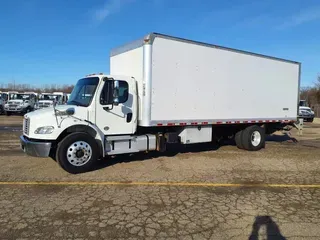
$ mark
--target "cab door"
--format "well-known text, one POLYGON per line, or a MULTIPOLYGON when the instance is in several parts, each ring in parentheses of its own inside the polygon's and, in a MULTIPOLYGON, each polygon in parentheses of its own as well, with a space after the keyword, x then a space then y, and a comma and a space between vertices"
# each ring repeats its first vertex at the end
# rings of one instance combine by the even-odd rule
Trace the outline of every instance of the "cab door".
POLYGON ((103 84, 99 89, 96 100, 96 124, 102 132, 106 135, 116 135, 131 134, 135 133, 137 124, 137 101, 136 86, 135 81, 132 77, 124 80, 118 79, 117 80, 119 84, 118 90, 118 104, 113 104, 113 92, 114 80, 109 78, 104 78, 103 84))

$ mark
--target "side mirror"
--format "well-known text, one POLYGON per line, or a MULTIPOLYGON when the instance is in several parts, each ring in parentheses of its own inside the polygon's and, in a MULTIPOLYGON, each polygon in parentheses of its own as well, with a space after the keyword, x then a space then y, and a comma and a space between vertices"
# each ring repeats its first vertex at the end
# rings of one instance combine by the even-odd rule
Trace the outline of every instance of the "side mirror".
POLYGON ((75 110, 74 108, 70 108, 66 109, 66 114, 69 115, 69 116, 74 114, 75 110))
POLYGON ((113 103, 116 107, 119 103, 119 82, 118 80, 114 80, 113 83, 113 103))

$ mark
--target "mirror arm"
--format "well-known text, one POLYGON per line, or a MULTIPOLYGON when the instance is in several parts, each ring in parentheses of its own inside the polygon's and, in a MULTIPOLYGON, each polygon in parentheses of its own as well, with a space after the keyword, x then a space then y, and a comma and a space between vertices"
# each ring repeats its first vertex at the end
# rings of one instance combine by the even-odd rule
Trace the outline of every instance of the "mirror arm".
POLYGON ((114 104, 111 104, 111 109, 109 106, 105 107, 102 108, 107 111, 113 110, 114 104))

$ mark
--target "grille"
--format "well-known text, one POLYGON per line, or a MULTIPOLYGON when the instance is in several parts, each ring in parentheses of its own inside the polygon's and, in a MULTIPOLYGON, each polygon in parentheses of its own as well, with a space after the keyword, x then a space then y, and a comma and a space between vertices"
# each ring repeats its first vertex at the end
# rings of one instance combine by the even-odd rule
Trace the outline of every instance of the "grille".
POLYGON ((40 103, 39 106, 40 108, 49 107, 50 107, 50 103, 40 103))
POLYGON ((30 120, 29 118, 24 118, 23 128, 23 132, 25 135, 29 135, 30 120))

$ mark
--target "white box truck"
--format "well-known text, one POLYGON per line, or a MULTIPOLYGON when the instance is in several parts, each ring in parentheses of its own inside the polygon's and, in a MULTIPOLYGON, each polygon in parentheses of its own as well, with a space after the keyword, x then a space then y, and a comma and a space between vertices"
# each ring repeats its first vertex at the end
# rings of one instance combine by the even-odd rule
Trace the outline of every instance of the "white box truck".
POLYGON ((251 151, 259 150, 265 146, 265 135, 276 129, 295 122, 298 114, 298 99, 300 76, 300 63, 282 59, 164 35, 153 33, 139 40, 112 50, 110 60, 110 75, 92 74, 80 79, 74 87, 67 104, 40 110, 24 115, 23 134, 20 138, 22 149, 29 155, 40 157, 51 157, 57 160, 61 167, 72 174, 87 171, 93 167, 97 160, 109 155, 132 153, 143 151, 165 151, 168 144, 187 144, 213 142, 217 139, 233 137, 239 148, 251 151))

